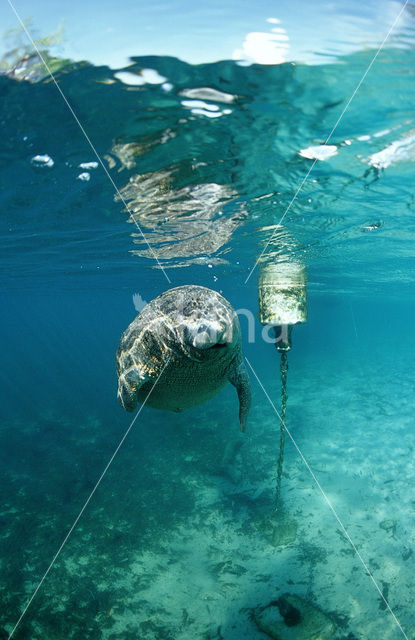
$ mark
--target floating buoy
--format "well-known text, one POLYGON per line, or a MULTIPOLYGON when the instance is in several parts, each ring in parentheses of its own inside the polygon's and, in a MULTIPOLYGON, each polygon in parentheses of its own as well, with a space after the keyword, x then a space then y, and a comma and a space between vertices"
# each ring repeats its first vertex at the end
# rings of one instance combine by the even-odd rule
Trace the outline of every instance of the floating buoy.
POLYGON ((306 274, 304 264, 293 261, 279 263, 275 262, 267 264, 261 268, 258 285, 259 313, 260 322, 264 325, 272 326, 275 332, 277 349, 288 351, 291 347, 291 332, 294 325, 307 322, 306 274))
POLYGON ((288 362, 287 353, 291 348, 291 341, 292 327, 297 324, 306 323, 307 317, 306 275, 304 264, 295 261, 288 261, 284 262, 270 262, 261 267, 258 286, 259 312, 260 323, 272 327, 275 338, 275 345, 281 356, 280 368, 281 386, 280 441, 275 500, 275 508, 278 510, 280 498, 285 442, 285 419, 287 400, 287 384, 288 362))

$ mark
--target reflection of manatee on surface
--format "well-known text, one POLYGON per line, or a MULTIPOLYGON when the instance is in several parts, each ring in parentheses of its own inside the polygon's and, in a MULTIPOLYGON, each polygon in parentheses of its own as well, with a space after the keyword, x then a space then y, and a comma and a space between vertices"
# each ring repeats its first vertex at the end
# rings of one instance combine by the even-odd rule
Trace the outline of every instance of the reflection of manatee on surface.
POLYGON ((149 406, 177 412, 202 403, 212 398, 230 382, 236 387, 239 400, 239 416, 242 432, 245 428, 251 400, 249 378, 242 357, 240 327, 238 317, 231 305, 219 293, 204 287, 189 285, 170 289, 146 305, 122 335, 116 356, 118 380, 118 397, 121 404, 128 411, 134 410, 138 402, 146 401, 149 406))
POLYGON ((166 129, 160 134, 149 136, 140 136, 140 141, 128 142, 115 142, 112 146, 109 153, 104 156, 110 169, 117 167, 118 172, 126 170, 133 170, 136 166, 137 158, 151 151, 157 145, 163 144, 176 137, 176 133, 171 129, 166 129))
MULTIPOLYGON (((212 183, 205 183, 187 186, 176 189, 172 186, 173 182, 173 170, 161 170, 151 173, 132 176, 127 184, 120 191, 122 197, 127 204, 130 215, 129 222, 138 224, 143 231, 149 243, 154 249, 159 260, 173 260, 180 257, 184 261, 179 264, 175 260, 174 267, 183 266, 193 263, 204 262, 209 255, 209 261, 216 264, 225 261, 218 255, 211 257, 228 243, 235 229, 240 226, 245 217, 245 212, 239 208, 234 215, 223 215, 222 209, 238 194, 228 186, 212 183)), ((143 248, 132 252, 141 256, 154 257, 145 244, 143 248)), ((136 243, 142 245, 144 240, 138 231, 132 234, 136 243)))

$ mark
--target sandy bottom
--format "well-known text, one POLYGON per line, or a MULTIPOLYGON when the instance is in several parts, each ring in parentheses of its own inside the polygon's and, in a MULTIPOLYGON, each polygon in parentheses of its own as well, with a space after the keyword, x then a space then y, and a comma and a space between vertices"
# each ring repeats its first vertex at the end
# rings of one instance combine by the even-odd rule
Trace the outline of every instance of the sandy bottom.
MULTIPOLYGON (((335 639, 395 640, 404 636, 292 443, 287 436, 281 506, 275 511, 274 500, 279 431, 277 417, 257 386, 248 434, 239 434, 233 390, 226 391, 218 400, 188 414, 176 415, 147 411, 124 445, 26 615, 15 638, 43 639, 80 638, 167 640, 234 640, 266 638, 253 621, 254 611, 286 593, 297 594, 331 617, 336 626, 335 639)), ((415 374, 401 363, 398 376, 392 359, 386 373, 376 373, 376 363, 350 360, 339 370, 323 370, 311 362, 301 370, 289 372, 289 397, 287 425, 408 638, 415 638, 414 505, 415 467, 413 460, 415 441, 413 398, 415 374)), ((48 468, 44 460, 24 478, 22 471, 7 480, 16 492, 1 514, 11 525, 2 530, 2 573, 9 586, 6 592, 7 614, 2 613, 2 627, 9 632, 19 612, 36 585, 113 450, 114 432, 107 432, 101 450, 96 449, 104 428, 100 419, 89 418, 81 428, 51 414, 46 419, 61 430, 62 461, 48 468)), ((279 407, 279 384, 277 379, 266 386, 279 407)), ((37 426, 26 425, 25 437, 37 426)))

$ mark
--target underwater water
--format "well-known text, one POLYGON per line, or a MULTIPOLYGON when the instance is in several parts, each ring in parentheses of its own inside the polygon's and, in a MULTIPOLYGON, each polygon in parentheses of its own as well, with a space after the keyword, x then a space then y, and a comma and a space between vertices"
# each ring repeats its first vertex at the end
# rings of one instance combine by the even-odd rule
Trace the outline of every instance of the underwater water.
MULTIPOLYGON (((289 354, 287 426, 362 558, 359 558, 289 437, 286 442, 280 509, 274 507, 280 421, 252 374, 253 402, 246 434, 239 432, 236 391, 230 386, 208 403, 179 414, 143 409, 15 632, 15 639, 87 638, 91 640, 254 640, 266 637, 256 621, 262 609, 288 592, 310 605, 309 618, 324 612, 319 635, 298 636, 298 624, 287 625, 281 639, 361 640, 415 638, 414 348, 415 234, 414 212, 415 104, 415 53, 410 46, 383 49, 326 147, 322 147, 375 53, 370 49, 345 56, 330 64, 240 65, 232 61, 192 65, 171 57, 136 57, 125 74, 86 63, 66 64, 56 71, 57 80, 119 191, 109 180, 53 82, 36 67, 29 82, 15 73, 0 76, 2 292, 2 336, 0 455, 0 639, 8 637, 132 420, 116 402, 115 352, 122 332, 136 315, 137 299, 148 301, 171 286, 199 284, 221 291, 234 307, 257 313, 257 270, 244 283, 264 246, 275 261, 300 260, 307 268, 308 322, 293 331, 293 348, 289 354), (279 221, 315 158, 320 157, 280 226, 279 221), (144 231, 162 271, 139 233, 144 231)), ((241 316, 244 352, 279 411, 281 390, 278 353, 262 339, 259 321, 250 339, 246 316, 241 316)))

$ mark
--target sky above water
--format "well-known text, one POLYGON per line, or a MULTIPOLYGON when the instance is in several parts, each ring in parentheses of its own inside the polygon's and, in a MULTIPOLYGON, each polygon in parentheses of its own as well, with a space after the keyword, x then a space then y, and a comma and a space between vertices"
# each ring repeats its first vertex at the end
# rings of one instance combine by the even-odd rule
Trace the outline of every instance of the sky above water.
MULTIPOLYGON (((106 64, 118 69, 128 64, 129 56, 153 55, 174 56, 191 63, 211 62, 227 59, 237 59, 248 63, 277 64, 291 59, 314 64, 324 63, 333 56, 380 45, 404 3, 394 0, 369 0, 363 3, 358 0, 317 1, 291 0, 270 1, 232 0, 225 3, 221 0, 211 0, 205 4, 179 0, 150 2, 142 0, 126 0, 116 3, 105 0, 87 2, 76 0, 58 2, 44 0, 35 3, 31 0, 11 0, 17 12, 23 20, 31 19, 30 30, 35 38, 55 32, 63 24, 63 39, 54 51, 59 55, 77 60, 85 59, 97 65, 106 64)), ((400 43, 413 36, 413 15, 406 9, 391 39, 392 43, 399 36, 400 43)), ((0 5, 0 25, 3 34, 19 24, 8 0, 4 0, 0 5)), ((0 46, 0 55, 10 48, 10 39, 6 42, 3 36, 0 46)))

